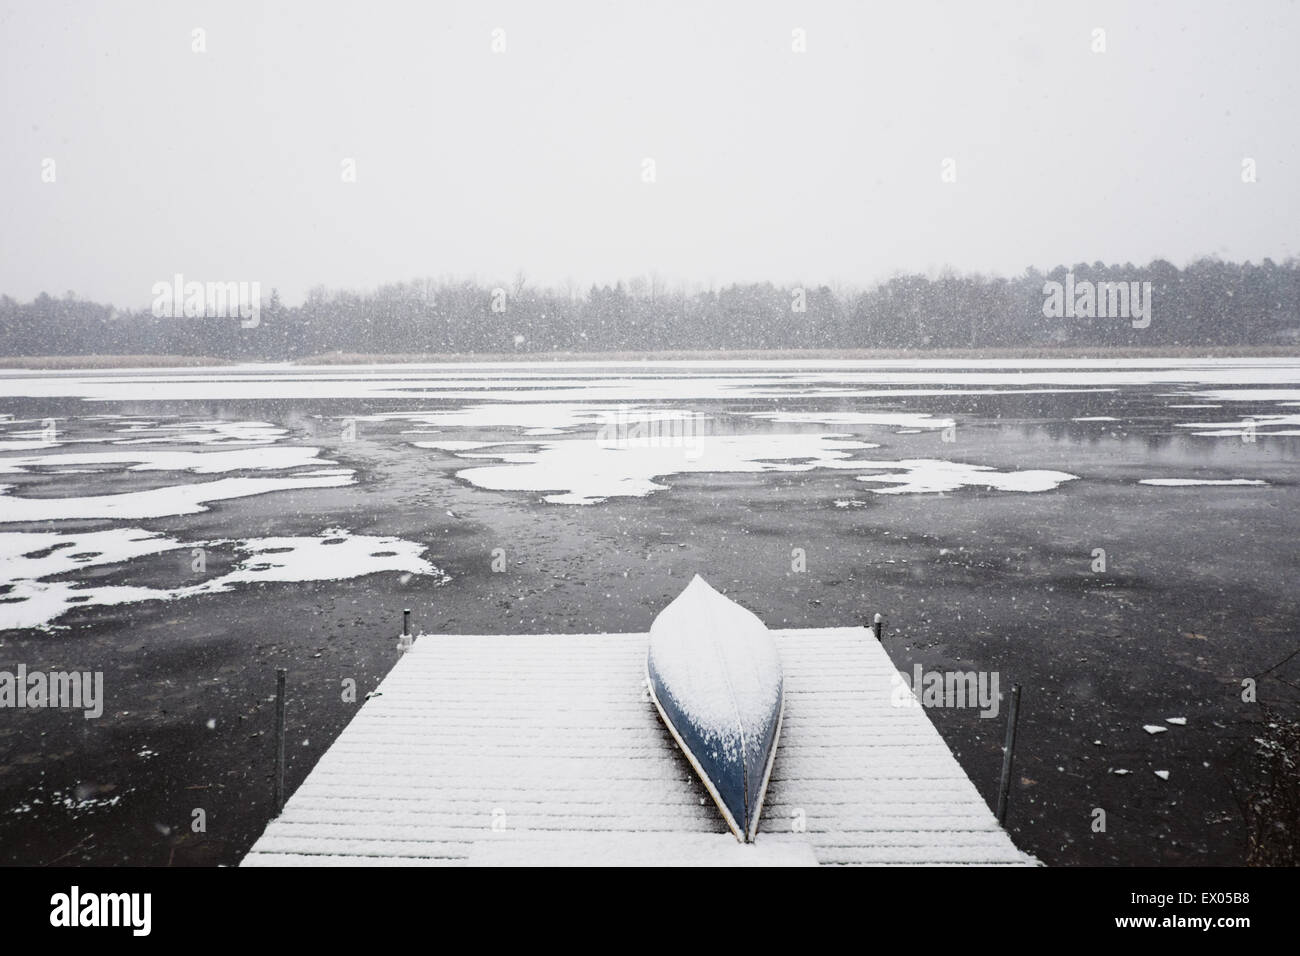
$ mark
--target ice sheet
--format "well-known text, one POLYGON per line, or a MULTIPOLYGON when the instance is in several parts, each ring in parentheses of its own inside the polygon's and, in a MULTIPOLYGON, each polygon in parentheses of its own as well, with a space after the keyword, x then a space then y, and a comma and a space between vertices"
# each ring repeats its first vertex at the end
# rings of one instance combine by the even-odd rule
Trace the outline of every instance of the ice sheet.
POLYGON ((1058 471, 1044 470, 1000 471, 988 466, 933 459, 911 459, 890 463, 881 461, 880 467, 898 469, 885 474, 858 476, 857 481, 889 483, 894 487, 872 489, 876 494, 943 493, 959 490, 964 487, 985 487, 1000 491, 1030 493, 1050 491, 1069 481, 1076 480, 1078 476, 1058 471))
MULTIPOLYGON (((429 576, 438 584, 448 580, 447 575, 422 557, 426 546, 396 537, 355 535, 344 529, 329 528, 316 535, 187 542, 135 528, 91 532, 0 532, 0 583, 11 585, 0 603, 0 628, 46 627, 74 607, 103 606, 187 598, 195 595, 227 592, 242 584, 341 580, 383 572, 396 572, 429 576), (205 579, 173 588, 90 584, 69 580, 67 576, 87 567, 123 564, 166 551, 216 547, 229 544, 242 554, 238 564, 227 573, 205 579)), ((188 554, 177 558, 188 563, 188 554)))
POLYGON ((883 426, 896 426, 909 429, 944 429, 956 425, 955 420, 947 418, 937 418, 925 413, 891 412, 781 412, 750 413, 754 417, 780 423, 811 423, 832 426, 878 425, 883 426))
MULTIPOLYGON (((461 451, 456 454, 463 459, 493 459, 504 463, 459 470, 458 477, 487 490, 548 492, 544 499, 551 503, 592 504, 614 497, 640 497, 669 487, 655 479, 666 476, 696 473, 759 473, 861 468, 862 462, 851 460, 855 453, 880 446, 839 435, 810 433, 787 435, 705 435, 684 438, 679 444, 654 446, 636 442, 603 442, 594 438, 497 443, 489 451, 461 451)), ((449 450, 444 442, 416 442, 416 446, 449 450)))
POLYGON ((1268 482, 1261 480, 1239 478, 1229 479, 1173 478, 1150 478, 1139 480, 1139 484, 1154 486, 1171 487, 1200 486, 1266 486, 1268 482))
POLYGON ((270 448, 258 446, 246 449, 213 452, 199 451, 163 451, 145 450, 74 453, 0 458, 0 474, 26 473, 36 468, 57 470, 85 466, 96 468, 114 465, 128 465, 130 471, 186 471, 197 474, 211 474, 241 470, 287 470, 301 467, 336 464, 332 460, 317 458, 320 448, 291 446, 270 448))
POLYGON ((527 365, 503 363, 312 368, 308 366, 242 367, 174 372, 86 371, 58 374, 19 370, 0 371, 0 397, 81 398, 94 401, 171 401, 240 399, 409 398, 536 403, 540 388, 553 401, 632 401, 777 397, 815 393, 846 395, 880 394, 880 389, 933 386, 945 389, 1013 388, 1088 389, 1133 385, 1248 386, 1266 382, 1275 388, 1254 391, 1296 399, 1300 390, 1279 391, 1276 386, 1300 383, 1300 364, 1293 359, 1101 359, 1060 360, 730 361, 664 362, 537 362, 527 365))
POLYGON ((250 477, 231 477, 209 482, 166 486, 142 491, 80 497, 44 498, 19 497, 7 493, 13 486, 0 484, 0 523, 70 520, 74 518, 132 520, 201 513, 214 502, 281 491, 344 486, 353 482, 352 471, 331 469, 306 472, 300 475, 270 478, 250 477))

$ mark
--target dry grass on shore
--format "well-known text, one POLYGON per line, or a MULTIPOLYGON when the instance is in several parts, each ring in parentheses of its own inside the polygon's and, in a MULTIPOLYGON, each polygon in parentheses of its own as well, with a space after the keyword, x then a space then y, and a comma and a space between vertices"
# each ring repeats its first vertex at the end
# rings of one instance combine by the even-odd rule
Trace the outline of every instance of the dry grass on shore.
POLYGON ((1263 720, 1259 722, 1249 765, 1234 778, 1234 794, 1242 811, 1247 830, 1248 846, 1247 866, 1300 866, 1300 721, 1265 708, 1263 720))

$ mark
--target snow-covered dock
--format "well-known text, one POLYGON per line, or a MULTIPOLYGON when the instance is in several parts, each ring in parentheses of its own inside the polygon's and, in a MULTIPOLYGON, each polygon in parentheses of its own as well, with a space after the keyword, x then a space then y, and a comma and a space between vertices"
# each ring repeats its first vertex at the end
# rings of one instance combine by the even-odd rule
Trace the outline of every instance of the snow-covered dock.
POLYGON ((609 863, 1033 864, 1012 843, 921 708, 896 706, 895 666, 868 629, 774 630, 784 665, 787 697, 784 726, 756 844, 742 846, 731 836, 686 760, 664 728, 644 687, 647 635, 421 636, 353 719, 246 856, 243 865, 379 865, 609 863))

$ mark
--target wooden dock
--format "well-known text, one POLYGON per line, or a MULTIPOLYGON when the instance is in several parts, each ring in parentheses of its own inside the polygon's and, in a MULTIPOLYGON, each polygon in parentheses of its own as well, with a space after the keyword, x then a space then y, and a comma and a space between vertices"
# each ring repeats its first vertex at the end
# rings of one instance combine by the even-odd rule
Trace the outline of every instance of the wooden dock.
POLYGON ((787 698, 784 727, 756 843, 744 846, 735 841, 658 717, 643 683, 647 635, 421 636, 363 706, 245 857, 243 865, 397 865, 623 863, 760 864, 932 864, 1033 865, 1036 861, 1015 847, 920 707, 897 707, 896 670, 881 645, 863 628, 773 631, 784 664, 787 698))

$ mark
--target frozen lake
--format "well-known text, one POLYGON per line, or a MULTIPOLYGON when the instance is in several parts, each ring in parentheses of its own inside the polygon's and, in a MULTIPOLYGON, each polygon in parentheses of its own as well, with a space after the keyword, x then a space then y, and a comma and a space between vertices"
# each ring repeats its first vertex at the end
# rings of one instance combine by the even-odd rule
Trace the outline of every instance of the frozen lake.
MULTIPOLYGON (((1300 432, 1300 362, 1280 359, 1154 360, 763 362, 581 363, 311 368, 288 366, 137 372, 8 373, 0 378, 0 588, 0 627, 48 626, 72 608, 178 598, 253 582, 288 582, 387 572, 440 576, 416 540, 353 537, 346 527, 322 527, 316 536, 240 538, 240 566, 225 576, 170 589, 78 580, 75 572, 210 544, 168 536, 147 523, 215 510, 230 516, 231 534, 249 497, 263 513, 286 493, 362 485, 370 493, 382 490, 382 477, 368 467, 368 451, 380 443, 426 472, 430 489, 453 482, 485 492, 471 499, 484 508, 501 499, 579 506, 655 494, 692 501, 679 479, 694 475, 750 475, 752 480, 839 477, 835 508, 880 507, 879 495, 1049 494, 1072 482, 1133 485, 1134 508, 1158 494, 1172 499, 1191 487, 1223 488, 1223 495, 1260 497, 1292 480, 1300 432)), ((733 489, 724 498, 743 509, 746 495, 733 489)), ((311 494, 286 499, 300 515, 311 494)), ((825 488, 813 483, 807 504, 825 488)))
MULTIPOLYGON (((1283 658, 1300 619, 1295 608, 1300 461, 1300 359, 1118 359, 1031 361, 520 363, 413 366, 245 366, 187 370, 0 372, 0 645, 27 664, 107 668, 112 744, 89 744, 86 729, 48 713, 23 715, 50 738, 26 745, 33 762, 0 778, 8 798, 0 826, 22 830, 12 859, 32 862, 65 850, 60 837, 31 837, 24 820, 164 813, 166 784, 147 782, 148 756, 212 739, 262 705, 248 687, 275 658, 311 676, 322 708, 343 673, 381 674, 391 664, 389 634, 403 605, 428 629, 476 632, 640 631, 697 571, 778 627, 850 625, 878 608, 892 621, 886 645, 898 666, 994 668, 1032 688, 1023 800, 1038 806, 1016 842, 1045 860, 1065 862, 1233 862, 1242 837, 1229 823, 1185 825, 1161 817, 1161 801, 1182 801, 1204 816, 1231 814, 1222 774, 1234 723, 1255 717, 1235 706, 1237 681, 1283 658), (1136 788, 1149 792, 1147 832, 1178 832, 1182 848, 1062 842, 1066 816, 1109 795, 1130 805, 1136 788), (64 744, 68 793, 113 776, 135 781, 69 803, 52 802, 38 775, 53 740, 64 744), (1189 723, 1155 741, 1140 728, 1163 709, 1191 712, 1189 723)), ((932 716, 982 789, 992 787, 1001 728, 938 712, 932 716)), ((302 773, 347 718, 337 707, 302 713, 302 773)), ((107 839, 101 859, 152 859, 153 836, 107 839)), ((248 768, 250 743, 233 731, 206 761, 248 768)))

